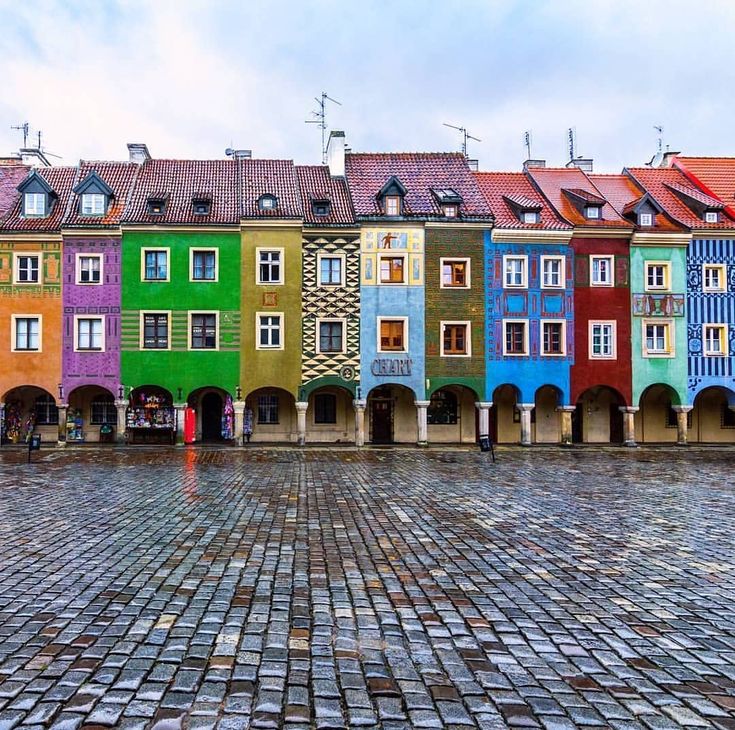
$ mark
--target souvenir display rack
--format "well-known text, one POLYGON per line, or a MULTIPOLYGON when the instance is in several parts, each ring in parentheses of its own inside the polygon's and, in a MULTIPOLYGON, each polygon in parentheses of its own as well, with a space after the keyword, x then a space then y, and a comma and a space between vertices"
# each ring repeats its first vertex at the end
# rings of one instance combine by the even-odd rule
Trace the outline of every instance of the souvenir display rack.
POLYGON ((66 438, 67 442, 84 442, 85 438, 83 427, 83 420, 81 410, 70 408, 67 413, 66 428, 66 438))
POLYGON ((142 392, 133 397, 126 413, 126 435, 129 443, 175 443, 176 427, 176 411, 166 397, 157 393, 146 393, 142 392))

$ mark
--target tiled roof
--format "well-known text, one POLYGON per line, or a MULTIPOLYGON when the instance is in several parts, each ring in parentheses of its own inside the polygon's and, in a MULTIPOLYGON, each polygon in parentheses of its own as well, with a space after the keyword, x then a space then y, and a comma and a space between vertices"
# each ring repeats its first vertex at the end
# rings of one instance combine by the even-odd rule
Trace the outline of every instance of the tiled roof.
POLYGON ((122 217, 122 223, 156 225, 202 225, 233 224, 239 222, 239 210, 237 190, 237 162, 233 160, 169 160, 153 159, 145 162, 140 168, 129 203, 126 207, 122 217), (192 200, 203 193, 212 196, 209 215, 195 215, 192 200), (167 200, 163 215, 152 215, 148 213, 147 201, 151 198, 167 200))
MULTIPOLYGON (((635 207, 645 196, 645 191, 637 185, 627 174, 591 174, 589 177, 608 202, 620 213, 624 216, 632 214, 635 207)), ((655 215, 655 225, 651 226, 640 227, 640 231, 667 232, 682 231, 681 227, 672 220, 665 213, 655 215)), ((631 224, 636 222, 630 219, 631 224)))
POLYGON ((673 165, 684 172, 689 179, 706 193, 717 198, 730 208, 730 212, 735 213, 735 158, 721 157, 692 157, 676 156, 673 161, 673 165))
POLYGON ((304 222, 308 224, 323 226, 340 225, 354 225, 355 219, 347 185, 343 178, 332 178, 326 166, 296 166, 296 170, 300 191, 304 222), (326 216, 318 216, 313 213, 313 202, 328 200, 330 204, 330 213, 326 216))
POLYGON ((712 197, 689 185, 683 185, 672 183, 666 185, 674 192, 700 203, 709 208, 719 210, 725 207, 723 203, 718 199, 712 197))
POLYGON ((722 214, 719 223, 707 223, 675 193, 671 186, 678 186, 691 189, 691 184, 681 171, 675 168, 643 168, 632 168, 625 170, 638 184, 642 188, 649 193, 671 218, 687 228, 720 230, 719 229, 735 229, 735 221, 722 214))
POLYGON ((241 215, 245 218, 301 218, 302 212, 298 183, 294 163, 290 160, 239 159, 241 182, 241 215), (261 210, 258 204, 259 198, 267 194, 275 196, 278 204, 276 208, 261 210))
POLYGON ((0 222, 13 207, 20 195, 16 187, 28 176, 29 167, 19 163, 11 165, 0 165, 0 222))
POLYGON ((346 158, 346 176, 356 215, 360 217, 383 217, 377 196, 379 191, 393 175, 408 189, 404 201, 403 218, 443 218, 442 209, 432 189, 451 188, 461 197, 460 216, 465 219, 492 220, 491 213, 464 156, 458 153, 347 153, 346 158))
POLYGON ((47 168, 34 168, 37 174, 41 175, 53 190, 55 195, 49 216, 25 218, 21 215, 22 207, 22 200, 19 194, 11 210, 2 222, 1 227, 6 230, 36 232, 48 232, 60 230, 62 221, 66 213, 73 188, 77 179, 78 167, 49 167, 47 168))
POLYGON ((133 187, 140 165, 128 162, 82 161, 80 165, 79 182, 83 182, 91 173, 95 172, 103 182, 111 188, 114 196, 105 215, 101 217, 89 216, 83 216, 80 211, 80 196, 73 193, 68 212, 63 222, 63 227, 104 227, 115 226, 119 224, 133 187))
POLYGON ((600 195, 584 189, 576 188, 564 188, 563 192, 568 195, 571 195, 584 201, 585 202, 597 205, 604 205, 605 199, 600 195))
POLYGON ((625 228, 632 227, 631 223, 623 218, 617 210, 607 201, 602 206, 600 219, 587 219, 564 191, 573 191, 578 195, 583 194, 604 199, 600 192, 589 177, 579 168, 570 168, 530 168, 528 173, 559 215, 570 224, 580 227, 593 228, 625 228))
POLYGON ((542 229, 568 229, 572 227, 560 218, 537 191, 524 173, 482 172, 475 173, 475 177, 491 211, 495 217, 495 226, 502 228, 542 229), (540 222, 535 224, 526 224, 521 221, 507 200, 515 200, 521 207, 529 207, 534 206, 540 210, 540 222))

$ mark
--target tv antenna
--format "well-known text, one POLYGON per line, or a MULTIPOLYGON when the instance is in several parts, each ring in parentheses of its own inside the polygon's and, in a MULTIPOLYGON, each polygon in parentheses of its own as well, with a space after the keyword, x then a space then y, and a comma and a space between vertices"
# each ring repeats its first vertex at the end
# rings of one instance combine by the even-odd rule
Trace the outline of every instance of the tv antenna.
MULTIPOLYGON (((29 133, 29 124, 27 121, 23 123, 24 124, 11 126, 11 129, 18 130, 22 130, 23 134, 23 148, 27 148, 27 140, 29 133)), ((40 141, 39 146, 40 148, 40 141)))
POLYGON ((576 155, 576 128, 571 127, 567 129, 567 134, 569 157, 570 162, 574 160, 576 155))
POLYGON ((531 130, 527 130, 524 134, 524 145, 526 149, 526 159, 531 160, 531 154, 532 134, 531 130))
POLYGON ((443 123, 444 126, 454 129, 458 131, 462 134, 462 154, 468 159, 467 145, 467 141, 470 140, 481 142, 482 140, 469 134, 467 129, 463 126, 457 126, 447 123, 443 123))
POLYGON ((342 104, 329 96, 326 92, 321 92, 321 98, 314 97, 319 109, 310 113, 315 119, 305 120, 305 123, 318 124, 321 130, 321 142, 322 164, 326 164, 327 160, 326 135, 327 124, 326 119, 326 105, 327 101, 340 105, 342 104))
POLYGON ((660 125, 654 125, 654 129, 658 132, 658 153, 663 155, 663 134, 664 128, 660 125))

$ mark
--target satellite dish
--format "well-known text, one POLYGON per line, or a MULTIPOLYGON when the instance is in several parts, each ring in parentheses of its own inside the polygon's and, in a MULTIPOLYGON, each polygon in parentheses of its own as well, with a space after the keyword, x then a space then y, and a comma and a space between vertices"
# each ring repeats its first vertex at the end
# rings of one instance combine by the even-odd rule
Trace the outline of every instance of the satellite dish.
POLYGON ((233 148, 229 148, 229 146, 225 151, 225 155, 227 156, 231 156, 234 154, 235 150, 233 148))

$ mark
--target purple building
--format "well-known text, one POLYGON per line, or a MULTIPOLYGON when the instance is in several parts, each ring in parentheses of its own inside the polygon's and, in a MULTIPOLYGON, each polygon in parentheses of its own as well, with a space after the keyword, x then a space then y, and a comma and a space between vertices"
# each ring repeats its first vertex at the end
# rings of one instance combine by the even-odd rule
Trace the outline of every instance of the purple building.
POLYGON ((62 340, 62 380, 64 404, 60 408, 60 416, 65 416, 66 428, 61 427, 59 432, 65 432, 67 442, 111 441, 122 436, 118 428, 118 411, 125 408, 119 401, 120 375, 121 289, 121 242, 120 219, 139 170, 139 164, 127 162, 82 162, 62 228, 63 251, 62 270, 63 329, 62 340))

